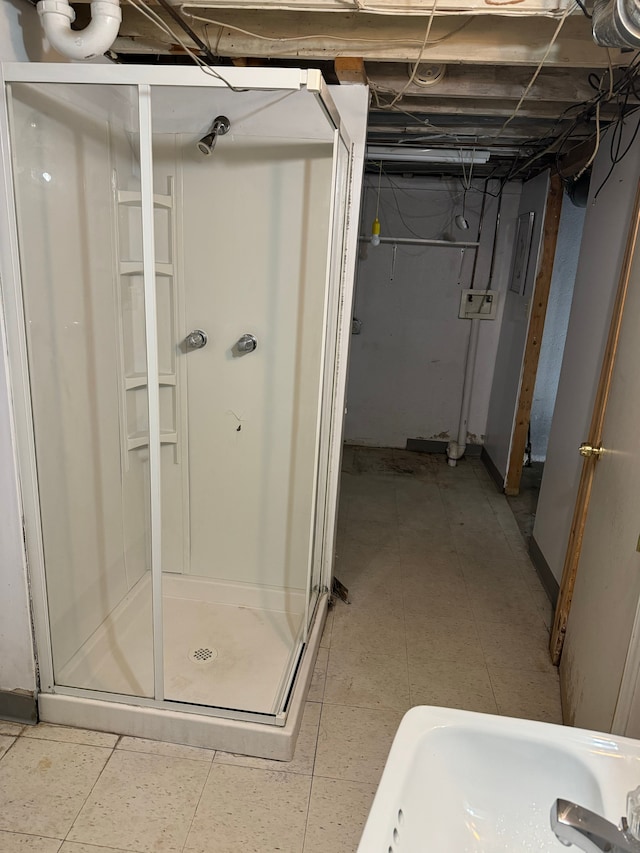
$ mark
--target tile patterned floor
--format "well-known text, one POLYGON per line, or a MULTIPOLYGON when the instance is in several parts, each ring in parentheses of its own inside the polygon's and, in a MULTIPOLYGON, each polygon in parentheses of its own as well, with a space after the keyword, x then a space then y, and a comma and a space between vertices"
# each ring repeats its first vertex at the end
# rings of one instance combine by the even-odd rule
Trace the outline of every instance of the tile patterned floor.
POLYGON ((354 853, 395 731, 404 712, 414 704, 433 704, 560 722, 559 683, 546 651, 551 612, 506 499, 497 493, 478 460, 465 460, 454 470, 441 458, 397 451, 349 449, 345 453, 336 574, 350 588, 352 604, 338 603, 328 618, 294 761, 286 764, 207 750, 47 725, 28 728, 0 722, 0 852, 14 853, 354 853))

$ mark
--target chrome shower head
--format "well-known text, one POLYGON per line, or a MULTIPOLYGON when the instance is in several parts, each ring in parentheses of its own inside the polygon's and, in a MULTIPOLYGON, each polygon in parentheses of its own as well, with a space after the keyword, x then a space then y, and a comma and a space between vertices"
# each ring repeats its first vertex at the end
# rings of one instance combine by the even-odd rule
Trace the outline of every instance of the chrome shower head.
POLYGON ((218 136, 227 134, 230 128, 230 122, 228 118, 224 116, 217 116, 214 120, 209 132, 197 142, 198 151, 205 156, 209 156, 212 154, 216 144, 218 136))

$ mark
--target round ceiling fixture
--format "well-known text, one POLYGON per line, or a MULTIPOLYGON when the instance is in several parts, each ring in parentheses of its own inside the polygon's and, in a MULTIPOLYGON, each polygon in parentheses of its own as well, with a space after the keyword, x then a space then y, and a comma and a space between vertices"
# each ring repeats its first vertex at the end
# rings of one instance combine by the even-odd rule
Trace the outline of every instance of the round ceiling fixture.
MULTIPOLYGON (((419 65, 413 81, 416 85, 427 88, 432 86, 440 82, 444 78, 446 70, 446 65, 442 64, 425 64, 419 65)), ((409 65, 411 75, 413 67, 409 65)))

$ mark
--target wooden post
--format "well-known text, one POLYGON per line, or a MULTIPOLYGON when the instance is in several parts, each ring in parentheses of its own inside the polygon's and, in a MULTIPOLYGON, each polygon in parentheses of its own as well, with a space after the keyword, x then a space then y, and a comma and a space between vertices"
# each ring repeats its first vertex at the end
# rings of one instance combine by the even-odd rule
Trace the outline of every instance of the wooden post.
POLYGON ((540 353, 540 349, 549 297, 562 203, 563 189, 561 178, 557 175, 553 175, 550 180, 542 237, 543 249, 536 277, 533 295, 533 304, 530 316, 523 360, 522 374, 508 466, 504 490, 507 495, 517 495, 519 491, 535 384, 540 353))
POLYGON ((367 84, 367 77, 364 65, 364 60, 360 57, 336 57, 334 61, 334 68, 340 84, 367 84))
MULTIPOLYGON (((551 661, 557 666, 561 656, 580 558, 597 460, 597 456, 584 458, 564 563, 559 594, 550 641, 551 661)), ((605 351, 588 435, 584 439, 594 447, 601 447, 605 414, 610 391, 625 303, 640 224, 640 181, 634 203, 634 211, 630 225, 605 351)))

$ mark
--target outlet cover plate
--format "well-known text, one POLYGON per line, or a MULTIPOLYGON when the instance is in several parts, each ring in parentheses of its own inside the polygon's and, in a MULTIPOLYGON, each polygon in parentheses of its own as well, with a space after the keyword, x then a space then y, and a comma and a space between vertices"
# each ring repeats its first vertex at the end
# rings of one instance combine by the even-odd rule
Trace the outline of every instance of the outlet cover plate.
POLYGON ((459 318, 466 319, 473 319, 492 320, 496 317, 498 302, 498 292, 491 290, 466 289, 462 291, 459 312, 459 318))

